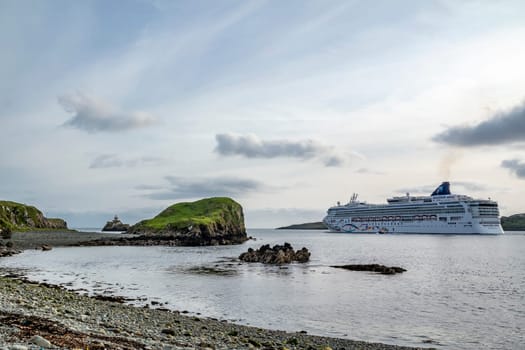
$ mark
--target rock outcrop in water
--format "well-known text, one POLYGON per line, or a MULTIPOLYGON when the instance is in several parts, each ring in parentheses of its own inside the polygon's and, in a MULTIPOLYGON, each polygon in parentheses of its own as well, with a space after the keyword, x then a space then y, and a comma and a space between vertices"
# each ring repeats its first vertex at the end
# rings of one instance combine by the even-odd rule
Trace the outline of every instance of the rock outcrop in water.
POLYGON ((388 275, 405 272, 406 270, 400 267, 390 267, 378 264, 353 264, 349 265, 344 265, 330 266, 336 268, 340 268, 355 271, 365 271, 376 272, 382 274, 388 275))
POLYGON ((55 218, 46 218, 40 210, 32 206, 9 201, 0 201, 0 234, 3 234, 9 230, 12 231, 26 231, 36 229, 63 230, 67 230, 67 225, 64 220, 55 218))
POLYGON ((294 262, 304 263, 309 261, 310 253, 307 248, 303 248, 300 250, 294 251, 293 247, 288 243, 284 243, 284 245, 276 245, 272 248, 268 244, 262 246, 256 250, 249 248, 247 252, 243 253, 239 256, 239 260, 246 262, 257 262, 267 264, 288 264, 294 262))
POLYGON ((206 245, 221 245, 238 244, 247 240, 243 211, 241 205, 230 198, 222 197, 215 197, 187 203, 179 203, 169 207, 152 219, 142 221, 130 227, 127 233, 141 235, 133 240, 135 244, 142 239, 146 242, 155 241, 172 245, 197 246, 206 245))
POLYGON ((119 219, 117 215, 116 214, 114 218, 112 221, 108 221, 103 228, 102 231, 123 232, 128 230, 130 226, 129 224, 125 224, 119 219))
POLYGON ((13 248, 13 243, 10 241, 5 242, 1 240, 0 241, 0 257, 12 256, 13 255, 20 253, 20 251, 16 249, 13 248))

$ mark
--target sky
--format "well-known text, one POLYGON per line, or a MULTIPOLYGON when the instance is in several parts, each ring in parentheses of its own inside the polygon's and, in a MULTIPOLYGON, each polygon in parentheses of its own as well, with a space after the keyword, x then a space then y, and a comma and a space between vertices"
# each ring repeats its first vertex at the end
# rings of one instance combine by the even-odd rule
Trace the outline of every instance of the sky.
POLYGON ((387 197, 406 193, 428 194, 443 181, 451 181, 451 192, 497 200, 503 216, 525 211, 525 1, 297 1, 259 0, 183 1, 141 0, 134 1, 0 0, 0 198, 35 205, 47 215, 65 218, 70 227, 99 227, 117 213, 124 222, 133 223, 153 216, 173 203, 215 196, 230 196, 243 205, 247 227, 262 228, 322 220, 327 208, 339 201, 346 203, 354 192, 369 203, 384 203, 387 197))

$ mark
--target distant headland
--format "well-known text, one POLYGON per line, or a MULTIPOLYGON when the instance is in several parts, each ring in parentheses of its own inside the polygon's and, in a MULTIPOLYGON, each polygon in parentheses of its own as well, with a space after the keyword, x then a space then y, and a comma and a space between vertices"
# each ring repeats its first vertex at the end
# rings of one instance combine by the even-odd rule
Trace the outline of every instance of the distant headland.
POLYGON ((58 218, 46 218, 40 210, 33 206, 10 201, 0 201, 0 232, 4 231, 18 231, 41 230, 68 230, 67 224, 65 220, 58 218))
MULTIPOLYGON (((525 212, 520 214, 515 214, 507 217, 502 215, 501 219, 501 224, 504 231, 525 231, 525 212)), ((279 229, 287 229, 310 230, 321 230, 328 229, 326 225, 322 222, 310 222, 312 223, 295 224, 287 226, 276 228, 279 229)))
POLYGON ((507 231, 525 231, 525 213, 520 213, 522 214, 515 214, 507 217, 503 216, 501 218, 501 224, 504 230, 507 231))
MULTIPOLYGON (((213 197, 191 202, 177 203, 167 208, 153 218, 141 221, 131 226, 123 223, 116 217, 107 223, 103 231, 123 231, 126 235, 119 236, 111 235, 82 241, 82 235, 78 235, 78 241, 68 240, 69 245, 87 245, 91 246, 104 245, 160 245, 193 246, 218 245, 240 244, 248 240, 246 231, 242 206, 231 198, 223 197, 213 197)), ((41 211, 32 206, 8 201, 0 201, 0 233, 2 238, 10 239, 12 232, 20 232, 19 239, 27 235, 26 231, 68 231, 66 222, 61 219, 45 218, 41 211)))
POLYGON ((311 230, 322 230, 327 229, 327 226, 322 222, 313 222, 309 223, 297 224, 276 228, 279 229, 292 229, 311 230))

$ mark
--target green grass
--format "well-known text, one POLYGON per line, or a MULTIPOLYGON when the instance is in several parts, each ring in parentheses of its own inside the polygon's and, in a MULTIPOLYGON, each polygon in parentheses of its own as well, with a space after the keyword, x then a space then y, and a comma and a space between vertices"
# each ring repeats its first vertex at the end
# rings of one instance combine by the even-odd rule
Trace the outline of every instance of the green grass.
POLYGON ((32 226, 27 222, 30 218, 33 223, 37 224, 42 221, 43 216, 42 212, 33 206, 23 204, 10 201, 0 201, 0 227, 7 227, 13 230, 17 230, 29 228, 32 226))
POLYGON ((187 227, 191 225, 201 225, 199 224, 210 225, 218 223, 223 224, 227 222, 239 222, 239 217, 234 213, 241 213, 242 209, 240 205, 230 198, 224 197, 216 197, 212 198, 208 198, 192 202, 177 203, 169 207, 152 219, 141 221, 138 226, 154 229, 164 229, 166 228, 175 229, 187 227))
POLYGON ((8 228, 14 231, 46 230, 54 230, 49 226, 52 225, 60 226, 60 222, 65 225, 64 221, 60 219, 49 219, 45 218, 42 212, 33 206, 10 201, 0 201, 0 228, 8 228))

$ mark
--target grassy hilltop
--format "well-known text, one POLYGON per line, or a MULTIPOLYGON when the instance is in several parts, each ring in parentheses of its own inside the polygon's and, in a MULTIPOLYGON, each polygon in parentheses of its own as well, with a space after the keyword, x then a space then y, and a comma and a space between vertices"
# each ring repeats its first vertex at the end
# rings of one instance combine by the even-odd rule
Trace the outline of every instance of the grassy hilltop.
POLYGON ((12 231, 26 231, 36 229, 67 229, 67 225, 64 220, 55 218, 46 218, 40 210, 33 206, 23 204, 10 201, 0 201, 0 230, 4 229, 8 229, 12 231))
POLYGON ((233 223, 244 226, 244 222, 242 214, 242 209, 238 203, 231 199, 226 197, 216 197, 199 200, 195 202, 185 202, 172 205, 153 218, 139 222, 136 226, 154 230, 160 230, 168 228, 174 230, 186 228, 191 225, 204 225, 233 223), (240 210, 241 215, 238 215, 240 210))
POLYGON ((230 198, 224 197, 213 197, 191 202, 177 203, 167 208, 152 219, 144 220, 131 227, 127 232, 148 236, 171 236, 182 244, 195 245, 240 243, 246 239, 246 234, 243 211, 241 205, 230 198))

